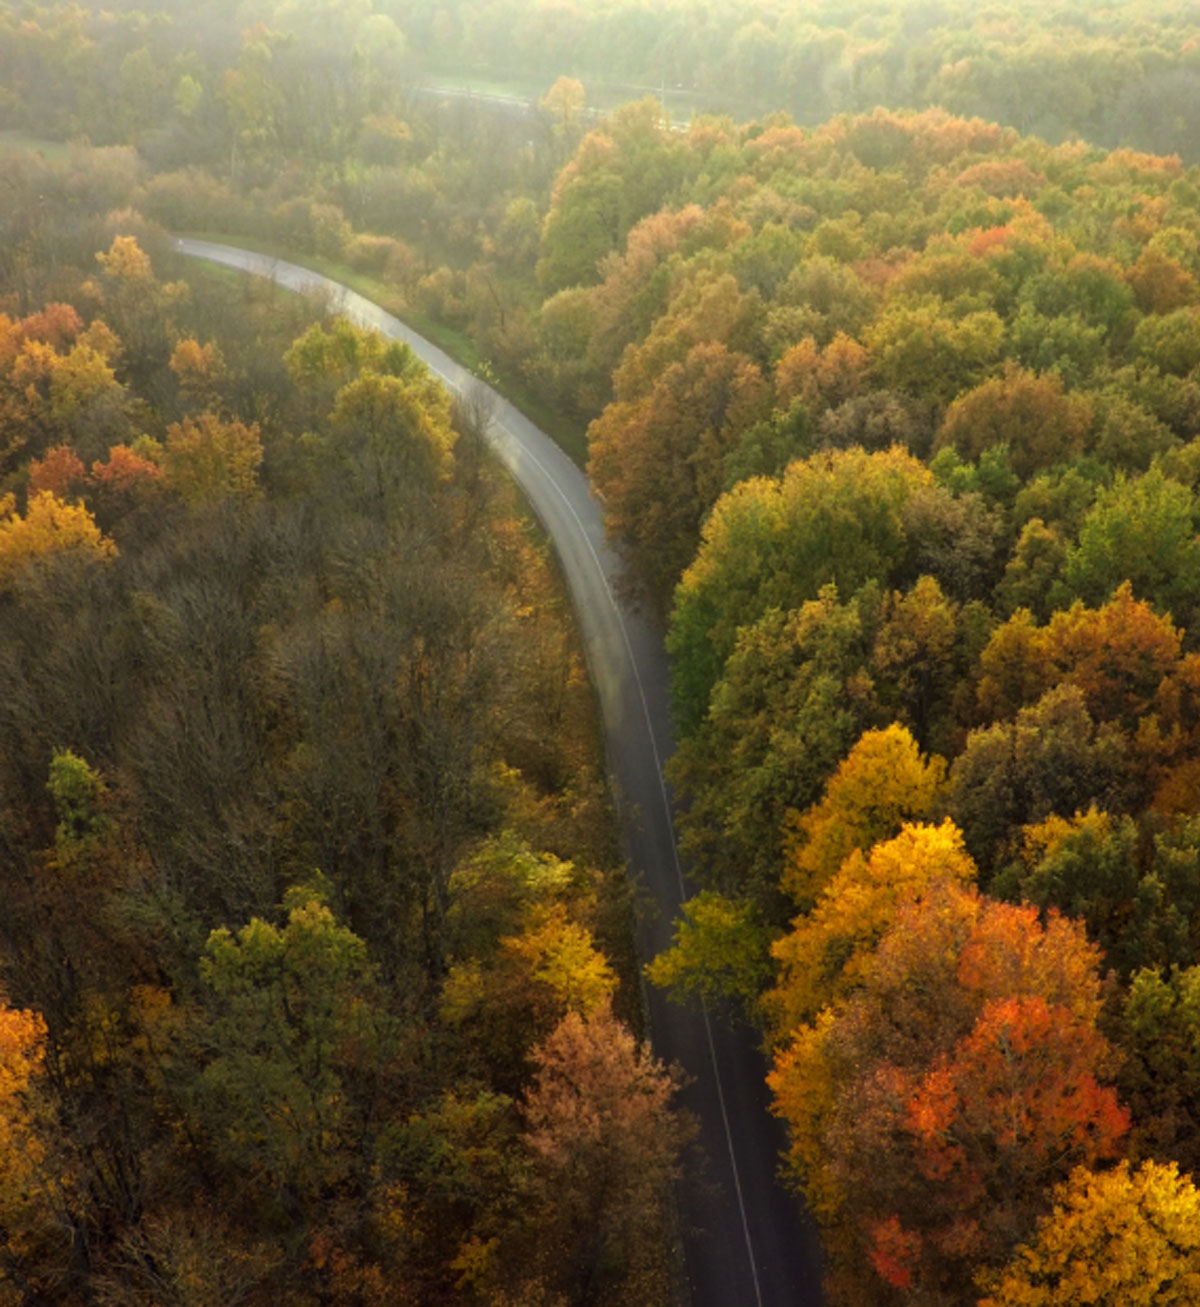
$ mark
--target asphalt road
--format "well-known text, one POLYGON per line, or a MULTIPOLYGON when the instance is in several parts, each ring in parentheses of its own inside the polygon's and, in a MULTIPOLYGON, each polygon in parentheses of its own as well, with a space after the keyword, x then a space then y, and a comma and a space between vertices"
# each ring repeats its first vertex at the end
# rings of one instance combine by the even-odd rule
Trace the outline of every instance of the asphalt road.
MULTIPOLYGON (((523 490, 556 547, 572 599, 604 726, 609 771, 631 871, 654 906, 639 924, 639 949, 646 960, 669 944, 680 903, 691 893, 676 850, 671 801, 661 770, 674 747, 668 711, 667 668, 660 629, 617 595, 621 564, 604 539, 600 510, 581 472, 543 432, 494 392, 489 442, 523 490)), ((706 1014, 670 1005, 653 989, 648 994, 651 1042, 658 1057, 682 1066, 692 1079, 681 1100, 698 1117, 705 1170, 680 1188, 683 1249, 692 1307, 816 1307, 821 1302, 819 1249, 810 1223, 774 1177, 783 1132, 768 1113, 764 1061, 749 1031, 730 1029, 706 1014)), ((317 294, 354 321, 406 342, 453 391, 482 385, 465 368, 375 304, 318 274, 271 257, 182 238, 175 243, 180 252, 269 277, 294 290, 317 294)))

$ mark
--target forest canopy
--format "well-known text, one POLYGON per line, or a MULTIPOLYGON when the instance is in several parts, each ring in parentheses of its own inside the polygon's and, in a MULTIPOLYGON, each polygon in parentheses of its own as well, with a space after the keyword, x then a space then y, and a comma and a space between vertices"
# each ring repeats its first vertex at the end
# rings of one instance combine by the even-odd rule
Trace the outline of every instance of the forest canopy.
POLYGON ((215 1297, 268 1302, 286 1284, 315 1300, 523 1303, 650 1302, 665 1291, 652 1246, 683 1130, 668 1109, 671 1076, 635 1044, 622 906, 587 753, 587 699, 544 560, 460 420, 407 352, 249 290, 173 280, 166 231, 206 230, 337 267, 563 421, 646 608, 663 616, 672 660, 681 841, 698 883, 651 980, 756 1023, 771 1059, 773 1106, 788 1128, 786 1172, 822 1225, 832 1294, 845 1303, 1059 1302, 1134 1289, 1118 1245, 1194 1284, 1200 1128, 1200 231, 1196 19, 1188 5, 748 4, 362 4, 259 6, 252 25, 214 5, 198 40, 190 11, 34 5, 0 14, 0 122, 15 142, 0 194, 0 667, 17 692, 0 709, 0 831, 12 877, 3 905, 0 1138, 16 1179, 4 1211, 7 1287, 65 1294, 206 1266, 215 1297), (538 103, 488 107, 454 91, 507 65, 527 71, 538 103), (658 92, 597 114, 592 87, 607 81, 658 92), (23 149, 33 133, 67 143, 60 158, 23 149))
POLYGON ((594 750, 593 712, 558 583, 513 491, 482 455, 479 433, 411 352, 281 293, 200 273, 166 283, 135 236, 123 232, 73 274, 65 261, 52 272, 64 299, 22 314, 10 289, 0 316, 0 547, 0 812, 0 1303, 560 1302, 667 1302, 666 1205, 688 1129, 672 1105, 677 1082, 628 1028, 642 1021, 630 987, 628 905, 594 750))

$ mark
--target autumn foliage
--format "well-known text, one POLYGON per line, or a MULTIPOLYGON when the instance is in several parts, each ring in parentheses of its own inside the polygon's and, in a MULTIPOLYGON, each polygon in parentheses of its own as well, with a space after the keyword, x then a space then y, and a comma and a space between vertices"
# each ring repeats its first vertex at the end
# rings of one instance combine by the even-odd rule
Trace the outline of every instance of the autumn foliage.
POLYGON ((113 557, 117 551, 113 542, 102 534, 85 506, 66 503, 49 490, 40 490, 33 495, 24 514, 17 513, 12 496, 0 501, 0 510, 8 514, 0 522, 0 586, 10 583, 24 567, 37 560, 67 554, 77 559, 101 562, 113 557))
POLYGON ((1147 1161, 1135 1169, 1128 1162, 1111 1171, 1077 1170, 1055 1189, 1055 1210, 1039 1222, 1036 1238, 1018 1248, 1005 1271, 987 1277, 980 1307, 1054 1307, 1083 1302, 1122 1302, 1134 1307, 1190 1303, 1200 1291, 1200 1197, 1188 1177, 1179 1175, 1176 1165, 1147 1161))
POLYGON ((77 292, 93 317, 59 306, 0 324, 0 418, 8 491, 0 499, 0 736, 0 822, 6 845, 0 933, 0 1303, 298 1302, 667 1303, 671 1294, 669 1202, 689 1131, 673 1104, 678 1082, 629 1032, 637 1004, 619 947, 626 910, 594 754, 592 709, 557 585, 505 482, 477 453, 461 458, 449 400, 409 349, 298 303, 208 289, 230 319, 211 335, 190 319, 186 288, 162 281, 135 236, 118 234, 77 292))
POLYGON ((528 1197, 543 1214, 545 1230, 536 1254, 544 1281, 574 1299, 585 1285, 600 1284, 588 1291, 607 1302, 605 1279, 614 1278, 612 1268, 620 1268, 627 1293, 654 1295, 653 1255, 647 1256, 647 1233, 657 1228, 659 1237, 667 1237, 660 1223, 665 1190, 677 1176, 680 1149, 689 1128, 669 1111, 675 1085, 670 1074, 601 1007, 588 1017, 570 1012, 534 1051, 535 1077, 524 1106, 526 1124, 525 1143, 534 1161, 528 1197))
POLYGON ((917 898, 900 899, 882 918, 883 931, 858 948, 857 984, 836 990, 827 1006, 789 1028, 769 1079, 792 1138, 790 1161, 818 1213, 835 1230, 836 1278, 848 1295, 870 1296, 864 1265, 897 1290, 964 1292, 977 1265, 1001 1258, 1045 1210, 1047 1177, 1064 1177, 1072 1162, 1090 1163, 1117 1155, 1130 1120, 1107 1079, 1115 1066, 1111 1047, 1095 1026, 1101 1004, 1096 952, 1076 925, 1054 915, 1042 926, 1034 910, 996 904, 943 875, 917 898))
POLYGON ((565 6, 487 0, 428 13, 266 3, 246 30, 215 14, 203 55, 178 15, 31 5, 0 16, 0 126, 106 147, 5 160, 0 249, 0 822, 7 872, 0 925, 9 1158, 2 1293, 62 1302, 192 1302, 651 1303, 670 1296, 650 1255, 682 1132, 667 1108, 672 1081, 613 1016, 637 1007, 612 945, 621 934, 579 669, 535 545, 440 390, 404 347, 282 297, 167 281, 167 229, 229 229, 355 266, 554 407, 603 501, 608 535, 669 631, 682 852, 697 881, 651 980, 761 1023, 793 1181, 823 1226, 833 1298, 853 1304, 1194 1301, 1196 1196, 1179 1172, 1200 1166, 1200 187, 1192 132, 1196 43, 1184 10, 935 8, 711 5, 565 6), (417 66, 517 68, 522 56, 550 89, 527 124, 463 103, 461 121, 401 93, 417 66), (584 80, 661 81, 679 91, 594 116, 584 80), (704 86, 737 112, 705 114, 704 86))

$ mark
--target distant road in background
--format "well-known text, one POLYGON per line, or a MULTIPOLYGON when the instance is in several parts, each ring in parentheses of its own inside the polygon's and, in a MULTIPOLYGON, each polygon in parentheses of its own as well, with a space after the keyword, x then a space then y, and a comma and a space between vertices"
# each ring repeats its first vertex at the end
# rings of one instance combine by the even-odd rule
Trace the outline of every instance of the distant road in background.
MULTIPOLYGON (((462 104, 514 119, 545 120, 538 103, 548 87, 537 95, 485 87, 458 86, 426 83, 411 87, 410 94, 418 100, 435 101, 449 105, 462 104)), ((653 96, 661 103, 672 128, 677 131, 685 131, 693 114, 700 111, 695 95, 669 87, 629 87, 619 94, 616 88, 604 87, 605 103, 587 103, 580 112, 581 117, 592 126, 599 125, 620 104, 653 96)), ((731 103, 722 108, 710 107, 702 112, 727 113, 737 117, 740 111, 731 103)))
POLYGON ((420 99, 466 101, 509 113, 532 116, 538 112, 537 100, 515 93, 471 89, 467 87, 444 87, 432 85, 419 85, 411 88, 410 95, 420 99))
MULTIPOLYGON (((222 245, 180 238, 174 243, 180 252, 270 278, 294 291, 316 294, 355 322, 405 342, 452 391, 485 395, 492 416, 487 440, 521 487, 556 548, 571 597, 604 724, 608 765, 631 871, 658 909, 639 924, 639 951, 644 961, 671 943, 672 924, 689 889, 678 860, 669 797, 661 771, 674 746, 668 714, 667 667, 660 628, 617 595, 621 564, 604 540, 600 510, 582 474, 552 440, 495 392, 392 315, 341 284, 284 261, 222 245)), ((706 1166, 701 1178, 690 1177, 680 1196, 685 1261, 692 1307, 818 1307, 822 1300, 820 1254, 815 1236, 797 1204, 774 1179, 783 1130, 769 1115, 764 1060, 750 1031, 730 1030, 699 1012, 670 1005, 653 989, 648 994, 651 1041, 658 1057, 681 1065, 692 1079, 680 1099, 698 1119, 706 1166)))

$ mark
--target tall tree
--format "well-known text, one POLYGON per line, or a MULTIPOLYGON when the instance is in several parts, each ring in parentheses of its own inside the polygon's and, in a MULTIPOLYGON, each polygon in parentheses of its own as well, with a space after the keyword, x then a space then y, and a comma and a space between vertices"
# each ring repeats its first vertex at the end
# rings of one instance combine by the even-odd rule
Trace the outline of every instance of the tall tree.
POLYGON ((389 1060, 388 1024, 364 942, 338 923, 314 887, 297 887, 286 900, 287 921, 281 928, 257 918, 234 934, 223 928, 211 934, 201 965, 205 1018, 195 1034, 205 1055, 194 1091, 212 1158, 222 1172, 235 1174, 249 1215, 259 1221, 264 1207, 313 1219, 316 1204, 333 1201, 350 1181, 362 1182, 369 1159, 361 1153, 362 1131, 378 1109, 379 1075, 389 1060))
POLYGON ((673 656, 673 699, 677 723, 685 737, 696 729, 708 708, 710 694, 735 643, 739 628, 748 627, 773 607, 786 611, 814 599, 822 587, 832 582, 847 597, 872 578, 902 582, 910 565, 910 545, 903 509, 910 498, 933 481, 930 473, 908 453, 894 449, 873 455, 859 450, 836 451, 792 464, 778 481, 759 477, 738 486, 719 500, 704 528, 698 557, 685 573, 676 596, 668 644, 673 656))
POLYGON ((663 1289, 656 1281, 657 1243, 666 1235, 660 1224, 661 1201, 679 1172, 680 1151, 690 1129, 672 1109, 674 1078, 603 1008, 588 1019, 571 1012, 535 1051, 535 1079, 525 1101, 526 1141, 533 1162, 527 1197, 540 1217, 537 1262, 548 1284, 561 1289, 570 1300, 610 1304, 654 1300, 663 1289))
POLYGON ((905 824, 899 834, 868 849, 851 851, 820 895, 811 913, 795 918, 791 931, 773 944, 772 952, 780 968, 779 982, 763 999, 775 1040, 782 1042, 799 1023, 812 1020, 821 1009, 860 986, 873 965, 876 945, 893 927, 902 909, 925 900, 933 889, 953 885, 969 886, 975 879, 975 868, 964 847, 961 835, 948 820, 940 826, 905 824))
POLYGON ((840 604, 834 587, 828 586, 813 600, 786 614, 773 610, 741 632, 714 691, 708 715, 696 732, 684 740, 669 766, 669 775, 688 801, 680 820, 683 845, 712 887, 752 898, 767 921, 779 919, 785 910, 779 883, 783 862, 783 820, 790 809, 802 810, 816 801, 827 776, 865 730, 880 719, 867 666, 870 601, 840 604))
POLYGON ((833 1280, 853 1302, 892 1290, 903 1301, 963 1300, 977 1265, 1001 1263, 1048 1209, 1047 1182, 1065 1177, 1072 1165, 1116 1156, 1129 1119, 1104 1081, 1113 1066, 1112 1050, 1095 1026, 1101 1003, 1096 951, 1076 924, 1052 915, 1042 927, 1034 910, 992 903, 971 889, 943 881, 898 911, 860 973, 861 983, 796 1031, 778 1052, 770 1082, 791 1134, 790 1164, 829 1229, 833 1280))
POLYGON ((683 361, 667 368, 647 396, 631 403, 614 403, 589 427, 589 476, 604 500, 606 531, 629 548, 636 569, 660 604, 664 603, 697 549, 701 523, 723 488, 725 458, 741 434, 766 412, 767 390, 758 368, 750 360, 719 343, 694 345, 683 361))

